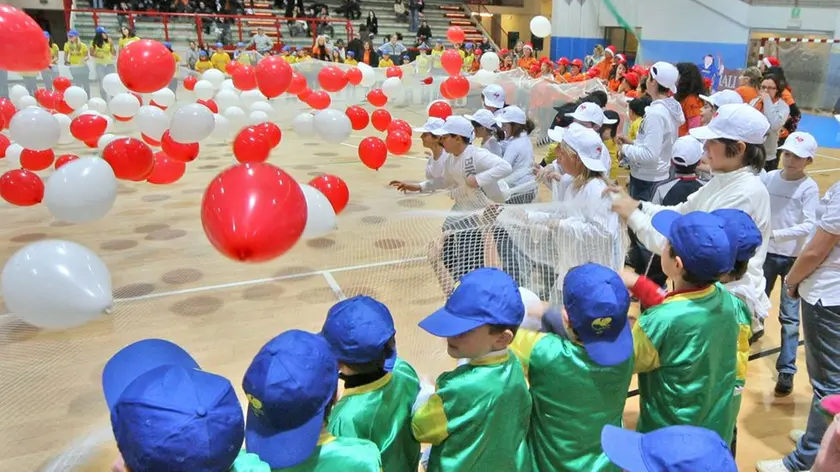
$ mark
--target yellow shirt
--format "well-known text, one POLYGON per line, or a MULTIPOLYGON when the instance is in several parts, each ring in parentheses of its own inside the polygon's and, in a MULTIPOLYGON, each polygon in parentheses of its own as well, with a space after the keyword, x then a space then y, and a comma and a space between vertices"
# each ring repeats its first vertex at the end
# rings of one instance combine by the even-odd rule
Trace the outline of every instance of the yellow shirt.
POLYGON ((291 55, 286 55, 288 56, 281 56, 287 63, 292 64, 296 63, 297 62, 297 58, 296 57, 291 55))
POLYGON ((176 67, 175 78, 178 78, 179 76, 180 69, 179 64, 180 66, 181 59, 179 55, 173 51, 172 55, 176 63, 176 67))
POLYGON ((614 139, 610 139, 604 142, 609 152, 611 163, 608 176, 610 180, 615 180, 619 167, 619 163, 618 154, 619 148, 617 144, 614 139))
POLYGON ((91 55, 96 63, 99 64, 106 65, 113 64, 114 60, 114 55, 112 49, 112 45, 110 40, 103 42, 102 47, 96 47, 92 42, 90 47, 91 51, 91 55))
POLYGON ((475 59, 475 55, 471 55, 464 57, 464 60, 462 70, 468 72, 469 72, 475 59))
POLYGON ((58 60, 59 52, 59 48, 56 43, 52 43, 50 47, 51 57, 51 62, 53 65, 57 64, 58 60))
POLYGON ((349 58, 345 59, 344 63, 350 65, 357 65, 358 63, 359 62, 354 59, 349 58))
POLYGON ((212 63, 213 67, 223 72, 227 71, 226 70, 226 65, 231 62, 230 56, 226 53, 214 52, 210 58, 210 62, 212 63))
POLYGON ((631 140, 635 141, 641 126, 643 119, 641 116, 632 121, 629 128, 628 137, 631 140))
POLYGON ((238 62, 245 65, 251 65, 252 63, 251 56, 248 52, 244 51, 242 51, 238 53, 236 60, 238 62))
POLYGON ((302 56, 299 56, 297 57, 295 62, 303 62, 311 59, 311 57, 306 55, 302 56))
POLYGON ((433 59, 433 67, 436 68, 440 68, 441 66, 441 56, 443 55, 444 51, 445 50, 441 50, 433 49, 431 53, 431 55, 433 59))
POLYGON ((124 47, 132 42, 139 40, 140 38, 136 36, 131 36, 133 37, 126 38, 122 38, 118 41, 118 45, 119 49, 123 49, 124 47))
POLYGON ((208 70, 213 68, 213 62, 212 64, 209 60, 205 60, 203 61, 200 60, 196 62, 195 66, 195 70, 202 73, 208 70))
POLYGON ((64 44, 65 60, 71 65, 80 65, 84 64, 88 56, 88 47, 79 41, 74 43, 69 41, 64 44))
POLYGON ((394 65, 393 61, 389 59, 381 59, 379 62, 378 66, 381 68, 385 68, 390 67, 394 65))

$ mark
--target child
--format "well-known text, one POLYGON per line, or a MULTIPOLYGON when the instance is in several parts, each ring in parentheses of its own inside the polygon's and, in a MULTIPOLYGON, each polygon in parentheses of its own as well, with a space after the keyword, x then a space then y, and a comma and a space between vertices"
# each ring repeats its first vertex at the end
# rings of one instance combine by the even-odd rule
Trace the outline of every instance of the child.
POLYGON ((630 98, 637 98, 638 94, 637 90, 640 78, 635 72, 627 72, 623 75, 621 84, 618 89, 618 93, 624 93, 625 97, 630 98))
POLYGON ((642 124, 645 114, 645 110, 650 104, 650 100, 643 98, 634 98, 628 103, 630 123, 627 137, 631 141, 635 141, 642 124))
POLYGON ((646 434, 642 434, 610 425, 606 425, 601 433, 601 443, 605 454, 609 457, 610 461, 621 469, 630 472, 695 471, 738 472, 736 463, 726 444, 717 433, 704 428, 684 425, 666 427, 646 434))
POLYGON ((290 46, 283 46, 283 47, 281 51, 281 56, 286 62, 290 64, 294 64, 296 61, 296 56, 292 55, 290 46))
POLYGON ((213 64, 208 58, 207 52, 202 50, 199 54, 199 59, 195 65, 195 70, 200 73, 202 73, 208 70, 213 68, 213 64))
POLYGON ((500 142, 504 140, 504 132, 499 126, 494 117, 493 113, 485 109, 480 109, 472 115, 464 115, 465 118, 471 121, 475 132, 476 139, 481 139, 483 148, 500 157, 504 154, 500 142))
POLYGON ((469 359, 468 363, 438 377, 435 392, 427 399, 419 398, 412 420, 414 435, 418 441, 432 444, 427 472, 459 470, 468 471, 529 471, 530 467, 525 440, 528 429, 532 402, 520 362, 508 349, 525 314, 525 309, 516 283, 509 275, 495 268, 480 268, 464 276, 444 307, 420 322, 420 327, 438 337, 446 338, 448 355, 457 359, 469 359))
POLYGON ((239 472, 253 470, 244 465, 255 458, 241 450, 244 439, 244 420, 241 407, 231 382, 223 377, 202 370, 193 358, 179 346, 163 339, 144 339, 119 350, 106 364, 102 373, 102 387, 106 402, 111 413, 111 423, 118 449, 122 453, 111 470, 141 472, 162 471, 231 470, 239 472))
POLYGON ((272 471, 306 472, 349 471, 379 472, 382 466, 379 450, 375 444, 367 440, 349 437, 334 437, 327 429, 327 421, 335 401, 339 369, 337 361, 325 339, 318 335, 298 330, 289 330, 277 336, 264 345, 252 361, 245 374, 242 385, 249 403, 245 428, 246 446, 249 452, 255 453, 271 467, 272 471))
MULTIPOLYGON (((783 168, 769 172, 763 180, 769 192, 771 209, 771 232, 767 257, 763 265, 766 282, 766 293, 769 298, 775 286, 777 277, 783 281, 800 252, 806 239, 816 225, 816 211, 819 201, 819 189, 815 181, 805 173, 805 168, 812 163, 817 149, 817 143, 813 136, 804 132, 793 132, 780 148, 783 168)), ((779 376, 774 390, 777 396, 788 396, 792 391, 798 342, 800 303, 798 298, 790 297, 783 282, 780 298, 779 317, 782 328, 781 350, 775 366, 779 376)))
POLYGON ((564 278, 563 287, 565 336, 520 330, 510 347, 522 364, 529 384, 533 407, 527 441, 532 461, 532 471, 564 470, 577 471, 616 470, 603 453, 600 442, 601 428, 607 425, 621 426, 627 391, 633 374, 633 340, 627 316, 630 303, 629 295, 618 274, 606 267, 590 263, 571 269, 564 278), (560 402, 557 394, 562 391, 563 395, 560 402))
POLYGON ((496 122, 501 126, 508 141, 503 151, 502 158, 511 165, 512 171, 503 181, 509 189, 521 188, 504 203, 510 204, 529 204, 536 198, 537 188, 533 172, 534 164, 534 151, 533 144, 529 136, 535 128, 533 121, 527 117, 524 111, 515 105, 504 107, 495 118, 496 122))
POLYGON ((216 50, 210 58, 210 61, 213 65, 213 67, 223 72, 227 72, 226 71, 227 64, 231 62, 230 56, 225 52, 223 43, 216 43, 216 50))
POLYGON ((355 53, 352 51, 347 51, 346 54, 346 58, 344 61, 345 64, 354 66, 358 65, 358 61, 355 60, 355 53))
POLYGON ((571 61, 570 67, 570 71, 564 75, 564 79, 568 82, 580 82, 585 80, 587 78, 580 72, 583 66, 583 62, 579 59, 575 59, 571 61))
POLYGON ((715 93, 710 96, 700 95, 699 96, 703 101, 703 107, 701 111, 701 124, 704 126, 710 122, 714 114, 720 106, 728 104, 742 104, 743 101, 740 95, 736 92, 732 90, 725 90, 715 93))
POLYGON ((383 470, 394 471, 416 472, 419 464, 421 446, 414 439, 411 428, 411 408, 420 390, 419 378, 413 368, 406 362, 396 357, 395 331, 391 314, 385 305, 367 296, 357 296, 337 303, 329 311, 320 335, 326 339, 339 362, 339 377, 344 380, 344 394, 333 408, 329 421, 329 432, 340 437, 355 437, 372 441, 379 447, 382 457, 383 470))
POLYGON ((619 148, 615 140, 620 122, 620 117, 618 113, 612 110, 607 110, 603 112, 605 117, 604 123, 599 130, 600 136, 606 147, 609 153, 610 163, 608 179, 612 181, 616 179, 619 166, 618 152, 619 148))
POLYGON ((393 61, 390 58, 390 54, 382 50, 381 53, 381 58, 379 62, 378 67, 382 68, 386 68, 390 67, 394 65, 393 61))
POLYGON ((433 131, 442 127, 445 123, 443 119, 432 117, 426 121, 422 127, 414 128, 414 132, 420 133, 420 138, 423 146, 431 151, 431 155, 429 155, 425 171, 426 181, 431 181, 442 178, 444 173, 444 167, 446 160, 449 156, 445 151, 441 143, 441 138, 432 134, 433 131))
MULTIPOLYGON (((584 127, 599 131, 603 125, 618 124, 618 118, 607 118, 601 106, 592 102, 585 102, 578 105, 574 112, 567 115, 576 123, 584 127)), ((612 168, 612 160, 607 146, 602 146, 601 151, 601 159, 606 169, 612 168)))
POLYGON ((411 63, 411 59, 409 55, 405 54, 407 55, 402 56, 402 65, 407 65, 411 63))

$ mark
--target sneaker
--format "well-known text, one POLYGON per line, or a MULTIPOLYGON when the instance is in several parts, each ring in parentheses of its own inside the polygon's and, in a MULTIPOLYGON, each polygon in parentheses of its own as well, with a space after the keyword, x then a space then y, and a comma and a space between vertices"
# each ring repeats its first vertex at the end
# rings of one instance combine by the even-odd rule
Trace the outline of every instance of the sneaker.
POLYGON ((797 429, 793 430, 789 432, 789 437, 796 445, 804 435, 806 431, 797 429))
POLYGON ((778 376, 774 391, 775 392, 775 396, 780 397, 788 396, 792 393, 793 385, 793 381, 794 375, 789 373, 779 373, 778 376))
POLYGON ((784 464, 783 460, 779 459, 777 460, 771 460, 761 461, 756 464, 756 472, 791 472, 784 464))

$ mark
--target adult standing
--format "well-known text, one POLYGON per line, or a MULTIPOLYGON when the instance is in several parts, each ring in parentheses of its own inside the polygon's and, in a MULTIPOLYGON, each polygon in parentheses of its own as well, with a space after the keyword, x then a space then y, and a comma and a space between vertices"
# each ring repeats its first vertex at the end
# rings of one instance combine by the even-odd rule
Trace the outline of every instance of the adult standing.
POLYGON ((768 172, 778 168, 779 160, 776 154, 779 138, 779 134, 790 114, 790 109, 786 102, 782 99, 782 92, 785 90, 786 84, 782 78, 773 74, 769 74, 764 77, 761 83, 761 89, 759 97, 753 101, 755 107, 763 113, 770 123, 770 130, 764 144, 766 155, 766 160, 764 168, 768 172))
POLYGON ((99 87, 99 93, 101 98, 107 102, 111 99, 106 92, 103 85, 103 81, 105 76, 116 71, 114 63, 114 59, 116 52, 116 48, 109 37, 107 29, 101 26, 96 28, 94 38, 91 43, 91 56, 94 60, 97 80, 99 87))
POLYGON ((246 48, 253 46, 258 53, 262 55, 270 55, 274 47, 274 41, 270 37, 265 34, 265 30, 259 26, 255 35, 251 37, 250 41, 247 43, 246 48))
POLYGON ((65 65, 69 67, 73 80, 74 84, 84 89, 88 97, 90 97, 90 83, 89 85, 90 70, 87 64, 88 56, 88 49, 86 45, 80 41, 78 31, 70 29, 67 34, 68 40, 64 46, 65 65))

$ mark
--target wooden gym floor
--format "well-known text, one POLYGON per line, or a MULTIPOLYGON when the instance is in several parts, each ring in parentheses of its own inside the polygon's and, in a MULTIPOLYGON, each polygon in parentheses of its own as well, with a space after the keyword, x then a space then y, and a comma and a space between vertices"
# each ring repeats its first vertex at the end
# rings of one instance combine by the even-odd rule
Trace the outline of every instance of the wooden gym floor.
MULTIPOLYGON (((165 337, 187 348, 205 369, 227 376, 236 387, 245 406, 240 379, 253 356, 265 341, 290 327, 318 331, 327 309, 341 297, 367 293, 389 305, 397 324, 399 353, 430 379, 453 366, 443 343, 417 328, 417 322, 442 304, 444 299, 429 265, 424 260, 426 244, 439 234, 440 218, 404 214, 414 210, 445 210, 451 205, 445 196, 405 196, 387 187, 392 179, 422 180, 425 166, 424 151, 416 137, 410 156, 390 156, 387 164, 376 173, 358 162, 355 147, 367 134, 356 133, 343 145, 328 145, 317 138, 296 136, 286 119, 279 122, 284 132, 283 141, 269 159, 303 183, 322 173, 334 173, 348 182, 352 202, 338 218, 340 228, 326 237, 302 243, 281 258, 261 265, 238 264, 224 258, 209 245, 202 231, 199 215, 202 194, 209 181, 234 161, 228 144, 202 144, 201 156, 189 166, 183 180, 168 186, 122 182, 114 209, 101 221, 86 225, 70 225, 53 220, 44 205, 19 209, 0 202, 0 262, 28 243, 47 238, 67 239, 84 245, 99 254, 111 271, 116 302, 115 313, 76 329, 51 333, 28 326, 5 313, 0 319, 0 470, 107 470, 116 453, 100 388, 100 373, 105 361, 122 346, 146 337, 165 337)), ((739 467, 750 471, 757 460, 781 457, 792 448, 787 431, 804 425, 811 397, 801 348, 795 393, 784 399, 773 398, 775 354, 751 362, 739 426, 739 467)), ((840 151, 822 150, 825 157, 816 160, 810 170, 824 192, 840 175, 840 151)), ((767 335, 753 348, 756 353, 779 346, 779 328, 775 308, 767 323, 767 335)), ((398 108, 391 113, 418 127, 426 117, 421 112, 398 108)), ((635 398, 627 401, 627 421, 632 424, 639 406, 635 398)), ((60 146, 57 152, 88 152, 77 146, 60 146)), ((0 160, 0 171, 10 170, 0 160)))

